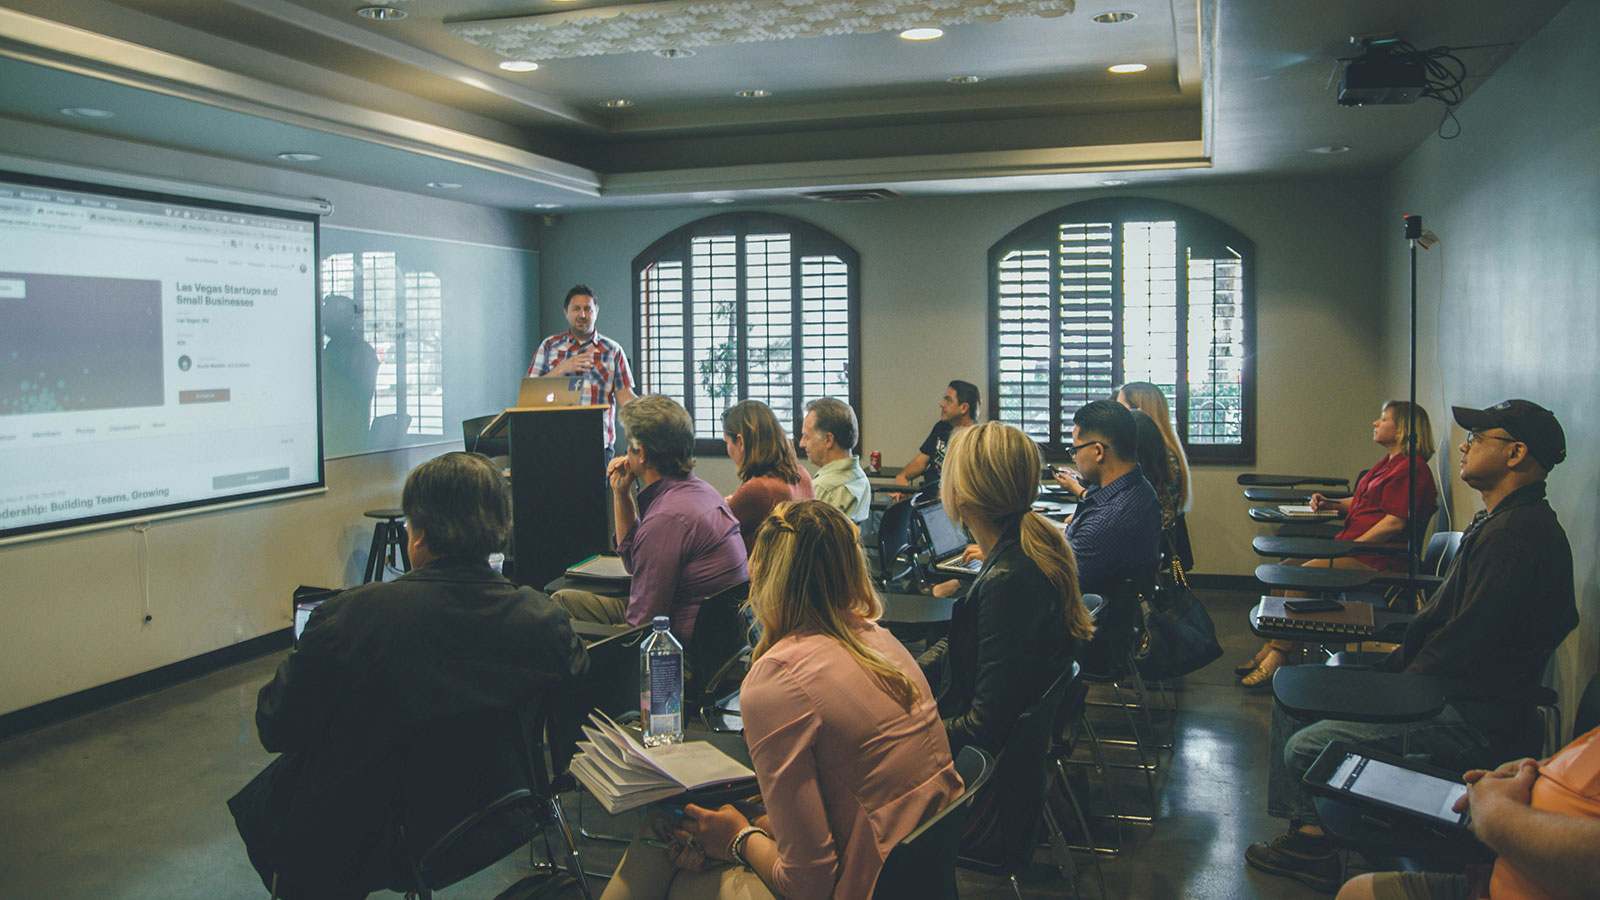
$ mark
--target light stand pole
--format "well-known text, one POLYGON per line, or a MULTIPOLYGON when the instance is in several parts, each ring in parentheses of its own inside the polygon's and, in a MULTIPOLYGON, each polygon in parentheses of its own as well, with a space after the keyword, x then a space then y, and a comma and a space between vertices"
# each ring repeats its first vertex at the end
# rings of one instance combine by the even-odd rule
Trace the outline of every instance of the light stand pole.
POLYGON ((1408 503, 1407 532, 1408 580, 1416 579, 1419 553, 1418 538, 1420 530, 1416 521, 1417 503, 1416 493, 1417 441, 1416 425, 1417 393, 1417 247, 1422 235, 1422 221, 1420 215, 1406 215, 1404 235, 1409 245, 1409 266, 1410 286, 1409 309, 1409 403, 1407 415, 1406 440, 1408 459, 1408 503))

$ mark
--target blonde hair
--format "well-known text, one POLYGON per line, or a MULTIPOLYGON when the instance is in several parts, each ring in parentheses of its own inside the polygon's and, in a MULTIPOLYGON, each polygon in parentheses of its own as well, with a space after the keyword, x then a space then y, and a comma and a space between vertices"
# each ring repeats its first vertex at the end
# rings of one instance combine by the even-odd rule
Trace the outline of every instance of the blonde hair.
POLYGON ((789 484, 798 484, 801 479, 797 457, 794 447, 772 410, 760 400, 745 400, 727 409, 722 416, 723 432, 729 437, 740 437, 742 441, 744 456, 737 472, 741 482, 770 474, 789 484))
POLYGON ((1055 588, 1072 636, 1086 641, 1095 629, 1081 597, 1074 554, 1060 531, 1031 508, 1038 495, 1041 459, 1037 446, 1024 432, 1010 425, 995 421, 954 431, 947 448, 939 493, 947 514, 964 524, 979 519, 997 528, 1010 519, 1019 519, 1022 550, 1055 588))
POLYGON ((1177 506, 1180 513, 1188 512, 1191 507, 1192 496, 1190 487, 1191 475, 1189 463, 1182 444, 1175 432, 1167 398, 1160 388, 1151 382, 1135 381, 1123 385, 1118 392, 1118 396, 1126 400, 1128 405, 1144 412, 1155 421, 1169 454, 1173 455, 1179 462, 1177 476, 1178 498, 1177 506))
POLYGON ((1385 411, 1393 410, 1400 446, 1403 452, 1416 452, 1425 461, 1431 460, 1436 451, 1436 441, 1429 417, 1425 410, 1420 404, 1414 405, 1407 400, 1389 400, 1384 407, 1385 411), (1415 418, 1414 445, 1410 439, 1413 433, 1408 427, 1408 415, 1414 413, 1415 418))
POLYGON ((909 714, 920 693, 911 678, 861 639, 851 621, 853 617, 875 622, 883 610, 872 588, 858 540, 856 525, 837 509, 820 500, 778 503, 758 530, 749 560, 750 588, 748 604, 763 632, 751 655, 755 661, 788 634, 816 632, 838 641, 877 685, 909 714))

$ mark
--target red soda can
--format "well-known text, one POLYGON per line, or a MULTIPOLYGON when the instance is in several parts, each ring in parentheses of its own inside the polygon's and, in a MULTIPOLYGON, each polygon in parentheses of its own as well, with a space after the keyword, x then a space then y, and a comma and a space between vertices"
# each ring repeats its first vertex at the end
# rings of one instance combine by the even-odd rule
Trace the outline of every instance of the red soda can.
POLYGON ((872 470, 876 473, 881 471, 881 452, 877 451, 873 451, 870 455, 870 462, 872 470))

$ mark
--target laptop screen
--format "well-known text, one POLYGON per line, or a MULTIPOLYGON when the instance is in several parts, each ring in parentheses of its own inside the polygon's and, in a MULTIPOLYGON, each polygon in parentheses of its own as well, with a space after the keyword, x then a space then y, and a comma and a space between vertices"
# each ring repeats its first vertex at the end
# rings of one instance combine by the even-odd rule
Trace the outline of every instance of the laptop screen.
POLYGON ((965 535, 948 516, 944 510, 941 502, 935 501, 918 508, 918 512, 922 519, 934 559, 938 560, 961 551, 967 546, 968 541, 965 535))

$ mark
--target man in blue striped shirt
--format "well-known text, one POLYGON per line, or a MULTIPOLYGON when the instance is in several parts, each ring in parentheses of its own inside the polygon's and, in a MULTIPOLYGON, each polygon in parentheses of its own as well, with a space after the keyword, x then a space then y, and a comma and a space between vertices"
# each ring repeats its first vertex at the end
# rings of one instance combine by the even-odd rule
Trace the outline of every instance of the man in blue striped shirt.
MULTIPOLYGON (((1096 400, 1075 412, 1071 453, 1085 490, 1065 533, 1077 560, 1079 585, 1084 593, 1097 593, 1112 602, 1118 582, 1131 575, 1153 573, 1159 558, 1162 517, 1158 497, 1136 462, 1136 423, 1130 411, 1113 400, 1096 400)), ((1131 604, 1111 605, 1096 618, 1102 633, 1110 636, 1122 631, 1139 611, 1131 604)), ((1098 635, 1080 656, 1086 672, 1100 674, 1119 661, 1106 658, 1098 635)))

